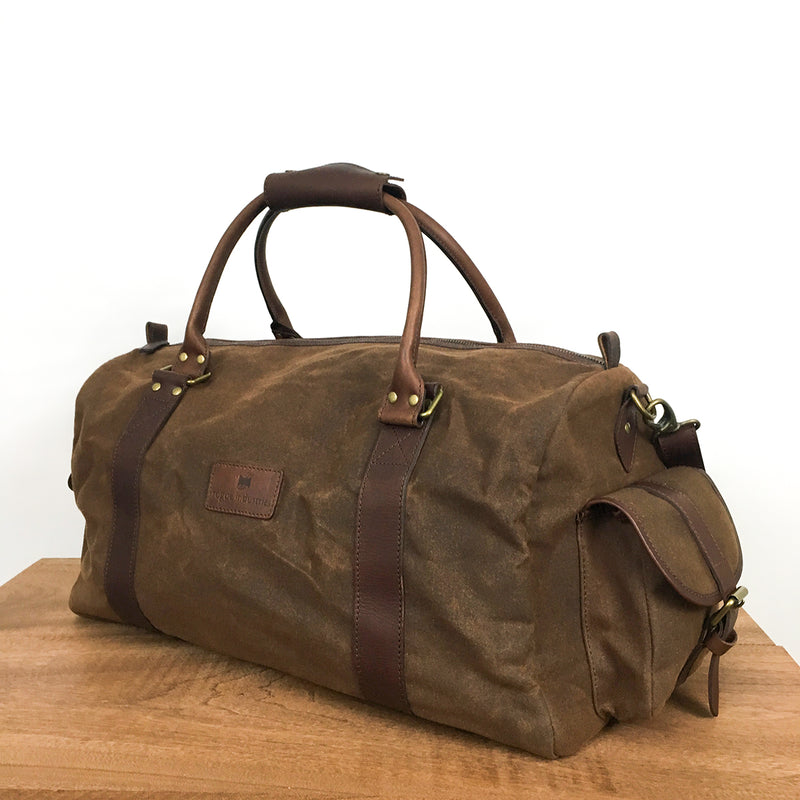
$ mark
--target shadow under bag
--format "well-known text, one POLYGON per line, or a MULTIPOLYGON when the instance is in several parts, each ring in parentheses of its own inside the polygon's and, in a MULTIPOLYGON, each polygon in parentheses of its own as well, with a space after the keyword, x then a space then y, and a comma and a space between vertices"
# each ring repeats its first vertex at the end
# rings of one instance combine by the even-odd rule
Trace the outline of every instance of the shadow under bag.
MULTIPOLYGON (((267 176, 264 191, 237 216, 215 250, 193 304, 182 345, 168 345, 166 326, 147 324, 147 345, 103 364, 82 387, 77 399, 71 486, 86 522, 81 568, 69 605, 79 615, 143 626, 232 656, 270 666, 318 684, 548 757, 572 754, 610 720, 645 719, 658 711, 709 650, 709 701, 717 713, 718 660, 736 641, 734 625, 743 597, 741 546, 725 503, 703 468, 694 420, 683 423, 620 362, 617 334, 601 333, 599 358, 517 341, 500 304, 473 262, 445 230, 411 203, 391 177, 345 163, 267 176), (398 337, 304 339, 296 332, 270 281, 264 252, 267 233, 281 211, 308 206, 347 206, 395 215, 409 238, 412 284, 405 327, 398 337), (247 227, 266 209, 255 246, 258 278, 273 320, 274 341, 223 341, 204 338, 211 301, 228 257, 247 227), (440 248, 464 277, 490 320, 497 343, 420 338, 427 272, 423 233, 440 248)), ((407 278, 387 275, 386 292, 405 292, 407 278)))

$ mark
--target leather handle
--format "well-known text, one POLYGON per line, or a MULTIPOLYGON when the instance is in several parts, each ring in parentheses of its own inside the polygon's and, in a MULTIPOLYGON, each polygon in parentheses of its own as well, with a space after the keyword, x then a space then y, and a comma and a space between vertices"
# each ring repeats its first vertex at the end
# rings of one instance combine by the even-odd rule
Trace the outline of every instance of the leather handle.
POLYGON ((387 195, 405 200, 405 194, 402 188, 389 182, 393 178, 387 173, 377 173, 354 164, 336 163, 304 170, 269 174, 265 180, 264 193, 268 206, 274 210, 286 210, 296 208, 318 206, 342 206, 391 213, 384 200, 387 195))
MULTIPOLYGON (((423 233, 436 244, 456 268, 472 290, 488 318, 498 342, 515 342, 516 338, 502 306, 478 268, 459 244, 439 223, 412 204, 404 201, 423 233)), ((256 238, 254 254, 257 278, 269 312, 273 320, 272 329, 277 338, 300 338, 276 292, 270 277, 266 256, 266 241, 273 223, 282 210, 271 207, 260 224, 256 238)))
MULTIPOLYGON (((403 202, 391 194, 383 193, 382 203, 388 213, 396 215, 402 224, 408 237, 411 259, 411 281, 408 309, 392 380, 379 413, 379 420, 388 424, 418 427, 425 394, 423 381, 416 367, 424 305, 427 270, 424 244, 421 231, 411 212, 403 202)), ((249 203, 233 221, 223 235, 213 254, 199 286, 187 323, 183 345, 176 360, 172 366, 175 373, 186 376, 190 379, 198 378, 211 369, 211 354, 204 334, 212 302, 223 271, 232 250, 247 228, 267 206, 267 194, 261 194, 249 203)))

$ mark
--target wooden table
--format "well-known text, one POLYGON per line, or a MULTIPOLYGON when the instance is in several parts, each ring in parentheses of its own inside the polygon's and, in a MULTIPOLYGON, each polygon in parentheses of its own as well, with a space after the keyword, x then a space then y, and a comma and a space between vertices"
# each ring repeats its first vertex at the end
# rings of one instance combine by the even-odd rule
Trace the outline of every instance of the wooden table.
POLYGON ((714 720, 705 709, 705 674, 695 674, 654 721, 608 728, 576 756, 552 763, 462 732, 376 708, 276 672, 203 651, 185 643, 124 626, 75 618, 67 608, 67 595, 79 568, 77 559, 46 559, 35 564, 0 589, 0 797, 31 798, 58 794, 59 798, 183 797, 300 798, 625 798, 633 799, 800 798, 800 667, 745 614, 740 614, 740 644, 721 661, 722 713, 714 720))

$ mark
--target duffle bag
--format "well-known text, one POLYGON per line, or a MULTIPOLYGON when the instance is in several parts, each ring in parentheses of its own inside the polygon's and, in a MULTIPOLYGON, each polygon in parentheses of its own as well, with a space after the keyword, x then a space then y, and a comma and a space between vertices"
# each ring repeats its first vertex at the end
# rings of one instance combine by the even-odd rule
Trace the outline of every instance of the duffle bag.
MULTIPOLYGON (((80 572, 69 605, 79 615, 135 625, 276 669, 329 688, 548 757, 571 754, 611 720, 645 719, 657 712, 705 654, 709 659, 709 700, 716 714, 719 658, 736 642, 734 623, 746 590, 738 586, 743 563, 738 538, 725 502, 704 470, 694 420, 683 423, 620 362, 617 334, 601 333, 598 357, 517 341, 498 300, 471 259, 443 228, 410 202, 391 176, 344 163, 268 176, 262 193, 237 216, 216 248, 198 290, 181 344, 168 344, 166 326, 147 323, 147 344, 100 366, 77 396, 71 485, 86 522, 80 572), (411 285, 406 324, 399 337, 304 339, 296 332, 269 279, 264 242, 278 213, 307 206, 346 206, 395 215, 409 237, 411 285), (265 210, 256 246, 257 273, 273 322, 274 341, 207 340, 205 329, 214 292, 231 251, 249 225, 265 210), (492 324, 497 342, 420 338, 427 273, 423 233, 442 250, 466 280, 492 324)), ((404 284, 386 279, 387 293, 404 284)))

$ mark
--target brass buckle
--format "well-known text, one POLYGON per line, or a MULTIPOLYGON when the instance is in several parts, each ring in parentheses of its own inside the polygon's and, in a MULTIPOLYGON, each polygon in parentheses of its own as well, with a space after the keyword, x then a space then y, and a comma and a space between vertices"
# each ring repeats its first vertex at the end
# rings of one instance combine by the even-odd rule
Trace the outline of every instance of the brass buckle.
POLYGON ((678 421, 674 411, 669 403, 661 398, 652 399, 648 392, 645 396, 645 403, 639 396, 633 387, 629 393, 630 398, 643 417, 645 423, 655 431, 658 436, 674 432, 685 425, 692 425, 695 429, 699 429, 701 423, 696 419, 692 419, 681 422, 678 421), (660 417, 657 410, 660 406, 662 410, 660 417))
POLYGON ((734 608, 739 608, 744 604, 744 600, 748 593, 748 589, 743 586, 739 586, 727 599, 723 605, 709 618, 709 629, 714 630, 734 608))
POLYGON ((435 396, 426 409, 419 414, 419 418, 427 418, 431 416, 434 412, 440 401, 443 395, 443 387, 440 387, 437 392, 435 396))
MULTIPOLYGON (((187 385, 192 386, 204 382, 210 378, 212 374, 211 371, 207 371, 196 378, 190 378, 186 380, 187 385)), ((162 367, 160 371, 172 371, 173 367, 172 363, 162 367)))

